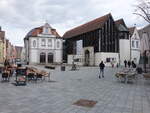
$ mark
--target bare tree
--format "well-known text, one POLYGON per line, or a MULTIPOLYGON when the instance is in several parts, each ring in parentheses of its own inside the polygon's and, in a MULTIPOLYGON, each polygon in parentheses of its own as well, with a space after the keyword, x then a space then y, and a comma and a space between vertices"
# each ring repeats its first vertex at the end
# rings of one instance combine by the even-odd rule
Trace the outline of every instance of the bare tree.
POLYGON ((136 9, 134 13, 132 14, 135 14, 141 17, 147 21, 149 24, 150 22, 150 0, 139 0, 138 5, 136 5, 136 9))

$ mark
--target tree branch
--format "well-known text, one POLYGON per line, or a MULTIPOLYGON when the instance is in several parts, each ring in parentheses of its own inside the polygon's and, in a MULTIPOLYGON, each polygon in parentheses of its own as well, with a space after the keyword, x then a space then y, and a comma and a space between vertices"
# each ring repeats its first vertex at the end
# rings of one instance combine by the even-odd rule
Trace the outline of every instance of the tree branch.
POLYGON ((146 18, 146 17, 139 13, 132 13, 139 16, 140 16, 149 23, 150 23, 150 20, 146 18))
POLYGON ((147 18, 150 22, 150 17, 148 16, 149 14, 144 10, 145 9, 139 6, 136 7, 138 8, 143 12, 146 17, 144 18, 147 18))

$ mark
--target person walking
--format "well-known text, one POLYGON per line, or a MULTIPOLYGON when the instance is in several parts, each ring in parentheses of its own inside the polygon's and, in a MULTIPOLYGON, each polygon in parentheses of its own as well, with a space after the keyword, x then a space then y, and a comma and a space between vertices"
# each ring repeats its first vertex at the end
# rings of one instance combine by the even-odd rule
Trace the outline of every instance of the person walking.
POLYGON ((128 60, 128 66, 130 69, 131 64, 130 60, 129 62, 128 60))
POLYGON ((104 79, 104 71, 105 65, 102 60, 101 63, 99 65, 100 71, 99 75, 99 79, 101 78, 101 74, 104 79))
POLYGON ((132 64, 132 68, 136 68, 136 65, 133 60, 131 63, 132 64))
POLYGON ((125 67, 127 67, 127 61, 125 59, 124 62, 125 67))

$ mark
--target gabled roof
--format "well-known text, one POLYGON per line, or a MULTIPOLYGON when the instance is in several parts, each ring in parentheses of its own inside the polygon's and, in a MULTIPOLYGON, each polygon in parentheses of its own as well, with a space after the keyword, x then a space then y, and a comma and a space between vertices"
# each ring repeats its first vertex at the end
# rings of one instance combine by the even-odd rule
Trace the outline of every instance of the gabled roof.
POLYGON ((115 23, 119 31, 128 31, 128 29, 123 19, 118 19, 120 20, 116 20, 115 23))
POLYGON ((131 27, 129 28, 128 29, 131 36, 132 36, 136 27, 131 27))
POLYGON ((150 38, 150 24, 148 25, 143 28, 139 30, 138 31, 138 32, 140 36, 141 39, 143 34, 143 33, 147 33, 149 40, 150 38))
MULTIPOLYGON (((42 27, 38 27, 33 29, 29 31, 25 37, 25 38, 34 37, 38 36, 38 34, 42 34, 43 30, 43 27, 45 26, 40 26, 42 27)), ((54 36, 59 37, 61 36, 57 33, 56 29, 51 28, 52 35, 56 35, 54 36)), ((46 24, 47 24, 47 23, 46 22, 46 24)))
POLYGON ((84 33, 98 29, 102 27, 103 27, 104 23, 108 20, 111 15, 110 13, 106 15, 105 15, 94 20, 79 26, 66 32, 63 36, 63 38, 70 38, 84 33))
POLYGON ((124 20, 122 18, 115 21, 116 26, 117 25, 121 24, 125 25, 124 20))

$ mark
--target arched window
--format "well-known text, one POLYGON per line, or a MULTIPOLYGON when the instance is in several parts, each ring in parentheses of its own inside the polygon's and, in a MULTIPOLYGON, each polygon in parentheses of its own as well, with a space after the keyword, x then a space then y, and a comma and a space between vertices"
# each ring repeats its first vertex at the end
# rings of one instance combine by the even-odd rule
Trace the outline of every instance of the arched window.
POLYGON ((48 63, 53 63, 53 53, 48 53, 48 63))
POLYGON ((36 40, 34 40, 33 43, 33 47, 36 47, 36 40))
POLYGON ((41 54, 40 52, 40 63, 46 63, 46 54, 42 52, 41 54))

